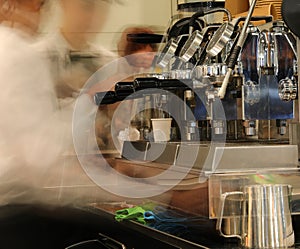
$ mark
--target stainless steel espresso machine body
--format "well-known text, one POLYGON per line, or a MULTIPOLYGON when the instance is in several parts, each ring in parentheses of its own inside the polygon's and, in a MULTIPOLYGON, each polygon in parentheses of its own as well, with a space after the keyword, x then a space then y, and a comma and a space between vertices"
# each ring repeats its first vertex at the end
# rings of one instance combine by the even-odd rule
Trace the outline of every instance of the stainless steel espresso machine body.
MULTIPOLYGON (((241 225, 241 217, 246 214, 233 212, 226 200, 220 201, 225 193, 240 192, 247 186, 271 184, 291 185, 291 200, 298 201, 300 186, 298 167, 299 154, 297 145, 292 145, 298 133, 293 125, 299 123, 298 93, 297 40, 282 21, 273 22, 271 16, 253 17, 244 18, 232 19, 228 11, 222 8, 196 11, 199 1, 178 0, 179 7, 193 10, 194 14, 185 23, 185 29, 179 28, 175 25, 168 28, 161 50, 154 62, 155 73, 136 78, 133 82, 121 82, 116 85, 115 91, 95 94, 96 104, 108 104, 121 101, 132 94, 148 107, 139 115, 144 120, 138 123, 142 141, 129 141, 124 143, 122 157, 128 160, 166 164, 173 164, 180 172, 180 168, 188 169, 199 173, 197 184, 208 187, 208 197, 202 200, 208 211, 205 215, 212 219, 224 217, 223 226, 228 228, 222 233, 237 234, 241 225), (151 128, 151 118, 164 118, 165 116, 173 118, 170 141, 163 143, 155 143, 149 132, 151 128), (221 23, 207 23, 204 17, 209 14, 222 12, 226 14, 228 21, 221 23), (254 26, 251 21, 263 20, 269 23, 262 28, 254 26), (228 213, 220 215, 220 203, 228 207, 228 213), (153 158, 151 153, 156 150, 158 156, 153 158), (174 96, 181 100, 177 103, 174 96), (147 137, 143 132, 147 130, 147 137)), ((291 210, 291 214, 298 214, 298 210, 291 210)))
MULTIPOLYGON (((297 67, 296 40, 282 22, 274 22, 270 30, 261 31, 256 27, 252 26, 248 28, 246 40, 232 74, 222 102, 222 106, 224 110, 226 121, 215 120, 213 111, 215 102, 228 68, 228 61, 239 34, 238 25, 239 21, 235 20, 235 24, 227 23, 220 25, 209 25, 201 30, 194 31, 182 47, 175 46, 180 51, 177 59, 176 54, 170 55, 175 51, 173 38, 166 46, 158 59, 158 65, 168 70, 161 75, 164 80, 172 79, 187 80, 192 80, 192 89, 195 94, 193 110, 195 120, 199 125, 199 134, 203 140, 211 138, 212 134, 223 134, 227 132, 227 139, 237 140, 256 136, 260 139, 268 140, 272 139, 287 140, 288 129, 287 124, 289 120, 293 120, 295 116, 295 102, 298 90, 297 79, 297 67), (207 130, 206 135, 200 130, 207 130), (219 123, 215 127, 214 123, 219 123)), ((189 135, 180 138, 189 140, 189 135)), ((193 120, 186 120, 188 123, 193 120)))

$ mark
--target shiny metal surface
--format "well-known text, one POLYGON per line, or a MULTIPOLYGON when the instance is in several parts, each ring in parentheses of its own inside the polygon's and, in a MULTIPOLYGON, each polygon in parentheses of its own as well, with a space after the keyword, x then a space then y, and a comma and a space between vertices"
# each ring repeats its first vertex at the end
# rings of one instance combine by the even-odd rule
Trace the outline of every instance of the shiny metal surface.
POLYGON ((274 33, 264 31, 261 34, 259 46, 259 58, 260 58, 258 67, 261 68, 274 68, 274 72, 277 71, 278 67, 278 52, 280 52, 276 50, 274 33))
POLYGON ((297 145, 298 149, 298 155, 300 155, 300 124, 298 123, 291 123, 288 128, 289 130, 289 141, 291 145, 297 145))
POLYGON ((213 77, 215 78, 211 78, 211 82, 217 78, 215 77, 224 77, 226 73, 227 67, 227 65, 222 63, 216 63, 214 64, 203 65, 197 66, 194 70, 195 78, 201 80, 203 80, 203 78, 213 77))
POLYGON ((264 120, 287 119, 292 119, 294 116, 294 103, 290 102, 282 101, 279 96, 278 91, 278 78, 274 75, 261 75, 258 84, 245 84, 243 87, 243 101, 244 99, 243 108, 243 120, 264 120))
POLYGON ((290 209, 291 186, 278 184, 274 185, 269 184, 267 185, 250 185, 245 187, 243 192, 235 191, 237 192, 228 192, 223 194, 220 209, 220 219, 218 220, 217 227, 223 237, 229 238, 236 237, 241 239, 243 245, 247 248, 285 248, 293 246, 295 242, 294 234, 290 209), (242 226, 242 230, 240 234, 232 234, 228 235, 223 233, 222 226, 223 212, 225 204, 225 200, 229 197, 234 195, 239 195, 243 197, 242 226))
POLYGON ((255 84, 259 83, 258 82, 259 75, 258 73, 260 69, 260 65, 261 55, 259 54, 261 50, 259 47, 260 43, 260 35, 261 37, 260 31, 256 28, 251 27, 248 31, 248 36, 242 49, 240 58, 243 69, 243 73, 245 78, 245 83, 248 84, 249 82, 253 82, 255 84))
POLYGON ((182 4, 193 3, 206 2, 208 1, 202 0, 177 0, 178 4, 182 4))
POLYGON ((192 78, 192 71, 190 70, 171 70, 169 73, 169 78, 172 79, 176 79, 187 80, 192 78))
MULTIPOLYGON (((194 55, 197 51, 199 49, 204 37, 205 33, 198 30, 194 31, 185 44, 182 49, 179 55, 179 56, 184 62, 188 62, 194 55)), ((205 30, 207 30, 206 28, 205 30)))
POLYGON ((296 99, 298 94, 298 89, 297 84, 294 80, 287 78, 282 80, 279 83, 279 89, 278 87, 279 95, 280 99, 284 101, 291 101, 296 99))
POLYGON ((280 248, 289 247, 294 245, 294 233, 292 225, 291 215, 289 206, 289 202, 291 194, 291 187, 287 185, 256 185, 245 187, 246 199, 249 201, 244 203, 244 212, 248 212, 248 220, 244 224, 244 229, 247 234, 245 241, 245 246, 249 248, 280 248))
POLYGON ((292 119, 294 116, 294 106, 293 101, 297 95, 297 86, 294 82, 295 66, 296 59, 293 45, 288 37, 288 33, 282 23, 275 23, 270 31, 262 31, 250 32, 241 53, 241 59, 243 66, 243 73, 245 77, 245 81, 243 85, 243 118, 246 120, 262 120, 285 119, 292 119))
POLYGON ((234 31, 234 26, 233 24, 229 22, 224 22, 215 33, 212 38, 208 44, 206 51, 209 56, 212 57, 216 56, 224 49, 226 45, 231 39, 231 37, 234 31))
MULTIPOLYGON (((247 32, 254 9, 256 5, 257 0, 252 0, 246 19, 243 25, 243 27, 238 37, 237 43, 236 44, 230 56, 228 63, 228 67, 226 75, 224 79, 221 87, 219 91, 218 96, 222 99, 225 97, 227 89, 230 79, 230 77, 234 69, 239 56, 241 50, 244 45, 245 42, 247 37, 247 32)), ((234 24, 233 27, 235 27, 234 24)))
POLYGON ((166 45, 163 49, 159 57, 158 58, 157 63, 160 67, 164 68, 168 65, 170 61, 175 55, 176 51, 178 47, 178 39, 174 39, 172 38, 166 45))
MULTIPOLYGON (((179 151, 174 156, 171 161, 175 161, 175 165, 179 165, 185 167, 192 166, 206 175, 214 174, 235 173, 247 173, 254 174, 258 172, 271 172, 275 171, 284 172, 297 169, 298 165, 298 148, 294 145, 283 145, 251 143, 228 143, 225 147, 216 145, 216 146, 198 143, 189 144, 189 142, 180 142, 179 149, 185 152, 184 153, 179 151), (194 158, 187 152, 195 149, 193 157, 197 159, 192 162, 189 161, 194 158), (208 149, 210 151, 210 155, 206 154, 208 149), (252 162, 255 157, 255 163, 252 162), (209 157, 206 162, 205 161, 207 157, 209 157)), ((177 144, 170 142, 161 147, 159 143, 149 142, 133 142, 125 141, 122 156, 134 161, 143 161, 143 158, 148 158, 150 152, 152 152, 157 145, 157 153, 162 157, 167 157, 171 154, 167 149, 169 144, 177 144), (138 144, 138 153, 133 148, 133 144, 138 144), (151 151, 147 151, 150 144, 152 147, 151 151)), ((161 163, 168 164, 168 161, 161 161, 161 163)))

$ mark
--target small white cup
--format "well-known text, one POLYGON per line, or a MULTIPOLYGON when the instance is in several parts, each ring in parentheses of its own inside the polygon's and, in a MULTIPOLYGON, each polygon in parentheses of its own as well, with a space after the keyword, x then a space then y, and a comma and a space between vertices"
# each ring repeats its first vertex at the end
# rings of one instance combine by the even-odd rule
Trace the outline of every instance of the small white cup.
POLYGON ((152 123, 154 139, 155 142, 165 142, 170 140, 171 130, 171 126, 172 118, 161 118, 157 119, 151 119, 152 123))

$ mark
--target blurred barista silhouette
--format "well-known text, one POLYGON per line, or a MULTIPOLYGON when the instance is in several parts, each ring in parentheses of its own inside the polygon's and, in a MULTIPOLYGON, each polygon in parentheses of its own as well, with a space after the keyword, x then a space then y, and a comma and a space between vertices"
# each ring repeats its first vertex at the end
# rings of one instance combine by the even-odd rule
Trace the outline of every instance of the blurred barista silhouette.
MULTIPOLYGON (((2 85, 0 95, 0 112, 1 116, 0 125, 0 205, 20 203, 25 204, 43 203, 65 205, 72 204, 76 201, 82 204, 83 199, 96 197, 100 199, 113 198, 112 194, 108 195, 90 180, 78 163, 76 155, 71 156, 64 156, 65 152, 73 148, 72 129, 72 119, 73 109, 68 106, 64 107, 59 105, 48 64, 31 43, 39 28, 40 12, 45 1, 35 0, 0 0, 0 76, 2 85), (85 187, 86 185, 94 187, 95 191, 85 187), (70 158, 70 165, 66 163, 66 158, 70 158), (67 186, 78 186, 72 188, 67 186)), ((98 107, 93 103, 92 98, 95 92, 91 91, 81 95, 77 98, 77 102, 80 107, 81 119, 78 126, 86 128, 86 123, 96 114, 98 107)), ((100 166, 97 159, 94 163, 100 166)))
MULTIPOLYGON (((101 200, 109 201, 119 199, 113 194, 105 191, 90 180, 78 163, 77 154, 62 156, 64 152, 73 146, 71 132, 72 108, 59 106, 51 74, 47 65, 40 53, 38 53, 32 45, 33 34, 37 32, 39 25, 39 20, 40 10, 45 1, 33 0, 0 0, 0 75, 1 81, 0 102, 0 205, 19 204, 75 205, 75 203, 83 205, 101 200), (67 157, 71 164, 65 163, 67 157)), ((78 97, 77 103, 80 108, 79 130, 86 128, 85 122, 89 124, 91 119, 96 113, 98 108, 94 105, 92 98, 96 92, 96 88, 88 91, 78 97)), ((135 185, 129 185, 133 181, 129 180, 124 184, 120 185, 118 180, 115 186, 122 188, 127 187, 131 191, 136 191, 135 185)), ((101 169, 101 162, 96 155, 89 161, 92 165, 101 169)), ((109 185, 114 184, 113 179, 109 181, 109 185)), ((99 82, 99 86, 107 83, 99 82)), ((117 180, 122 178, 117 174, 117 180)), ((146 183, 145 187, 150 187, 146 183)))
POLYGON ((47 180, 51 181, 51 174, 52 166, 56 165, 62 152, 71 145, 71 127, 61 118, 67 114, 62 110, 58 110, 56 98, 48 66, 31 45, 39 26, 40 11, 45 1, 39 0, 0 0, 0 52, 1 56, 0 65, 1 90, 0 95, 0 112, 1 116, 0 129, 0 205, 15 202, 31 202, 39 200, 42 195, 35 195, 47 180))
MULTIPOLYGON (((51 11, 59 14, 59 25, 56 30, 42 39, 36 46, 40 51, 44 52, 50 63, 55 84, 56 93, 60 107, 73 105, 76 98, 89 78, 100 68, 117 58, 116 55, 95 43, 94 39, 101 30, 106 21, 111 5, 114 1, 110 0, 53 0, 51 11)), ((99 108, 96 120, 96 132, 98 144, 101 149, 105 149, 112 148, 110 129, 110 118, 106 107, 99 108)))
POLYGON ((99 69, 99 68, 118 57, 114 54, 98 45, 95 45, 94 39, 105 23, 111 4, 109 0, 53 0, 50 14, 58 15, 59 23, 57 28, 47 36, 43 38, 41 42, 37 44, 38 49, 47 53, 47 56, 50 60, 52 71, 56 84, 56 89, 57 95, 60 100, 71 98, 77 95, 84 86, 89 77, 99 69))

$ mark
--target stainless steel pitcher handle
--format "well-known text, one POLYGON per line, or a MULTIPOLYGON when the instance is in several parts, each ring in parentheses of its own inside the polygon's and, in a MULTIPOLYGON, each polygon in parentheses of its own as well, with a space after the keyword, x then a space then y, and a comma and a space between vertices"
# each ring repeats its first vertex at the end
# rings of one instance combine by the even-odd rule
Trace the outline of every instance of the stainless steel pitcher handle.
POLYGON ((240 195, 244 196, 244 193, 239 191, 234 191, 236 192, 227 192, 222 194, 221 197, 220 205, 219 210, 219 217, 217 220, 216 228, 218 232, 219 230, 220 235, 226 238, 238 238, 241 240, 243 240, 242 235, 237 234, 227 235, 223 233, 222 228, 223 219, 224 211, 225 202, 228 196, 235 195, 240 195))

